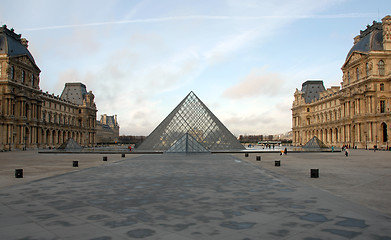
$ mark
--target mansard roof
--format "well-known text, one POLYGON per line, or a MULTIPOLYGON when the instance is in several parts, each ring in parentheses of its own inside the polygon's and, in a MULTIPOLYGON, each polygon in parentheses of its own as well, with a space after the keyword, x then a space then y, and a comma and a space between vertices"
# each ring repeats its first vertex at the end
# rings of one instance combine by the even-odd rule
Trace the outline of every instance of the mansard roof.
POLYGON ((35 67, 39 70, 32 55, 27 48, 28 44, 27 46, 28 41, 26 39, 22 38, 21 39, 21 34, 16 34, 13 29, 8 29, 6 25, 3 25, 0 29, 0 54, 5 54, 10 57, 21 56, 27 56, 35 67))
POLYGON ((323 81, 319 80, 308 80, 302 84, 302 88, 301 91, 303 94, 303 98, 304 96, 305 103, 310 103, 314 100, 319 100, 320 96, 320 92, 324 91, 325 89, 324 84, 323 86, 323 81))
POLYGON ((358 41, 355 41, 355 43, 348 53, 346 59, 346 60, 355 52, 363 53, 367 53, 371 51, 379 51, 384 50, 383 47, 383 34, 382 23, 374 21, 373 20, 373 25, 368 25, 366 30, 362 31, 361 29, 360 34, 360 35, 356 37, 358 41))

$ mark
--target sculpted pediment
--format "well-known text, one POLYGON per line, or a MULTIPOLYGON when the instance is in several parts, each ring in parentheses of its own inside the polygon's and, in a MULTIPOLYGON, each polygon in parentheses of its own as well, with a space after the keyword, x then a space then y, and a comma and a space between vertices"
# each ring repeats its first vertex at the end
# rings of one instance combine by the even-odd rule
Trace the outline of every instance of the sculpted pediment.
POLYGON ((355 62, 359 60, 364 57, 365 54, 357 52, 353 52, 350 56, 345 62, 343 66, 344 67, 350 64, 351 63, 355 62))
POLYGON ((36 65, 28 56, 24 55, 22 56, 20 56, 17 58, 19 62, 20 62, 28 66, 29 67, 34 68, 38 70, 40 69, 36 66, 36 65))

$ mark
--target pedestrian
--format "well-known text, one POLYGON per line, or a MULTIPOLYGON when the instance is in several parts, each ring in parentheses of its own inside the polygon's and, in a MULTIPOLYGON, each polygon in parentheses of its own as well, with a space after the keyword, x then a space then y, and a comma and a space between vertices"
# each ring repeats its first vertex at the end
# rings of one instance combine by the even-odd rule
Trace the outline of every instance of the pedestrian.
POLYGON ((348 149, 346 149, 345 154, 346 157, 348 157, 349 153, 348 149))
POLYGON ((332 144, 331 150, 332 148, 332 152, 334 152, 334 146, 332 144))
POLYGON ((284 150, 284 154, 287 155, 287 151, 288 152, 286 147, 284 150))

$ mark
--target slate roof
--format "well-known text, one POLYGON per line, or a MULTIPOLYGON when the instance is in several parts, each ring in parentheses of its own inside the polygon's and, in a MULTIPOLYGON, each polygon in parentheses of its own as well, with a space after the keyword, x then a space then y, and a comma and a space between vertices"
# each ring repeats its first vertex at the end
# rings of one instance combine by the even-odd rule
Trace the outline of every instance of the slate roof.
POLYGON ((21 56, 26 55, 31 61, 35 66, 38 70, 39 69, 35 62, 35 61, 32 55, 29 51, 26 46, 23 45, 21 41, 22 41, 21 34, 16 34, 13 29, 9 30, 6 25, 3 25, 0 29, 0 54, 5 54, 10 57, 21 56))
POLYGON ((320 96, 320 92, 324 91, 325 89, 323 83, 323 81, 319 80, 308 80, 302 84, 302 88, 301 91, 305 100, 305 103, 310 103, 314 100, 319 100, 320 96))
POLYGON ((368 25, 366 30, 362 31, 360 31, 360 40, 356 43, 354 45, 350 50, 347 55, 346 60, 348 59, 353 52, 367 53, 371 51, 379 51, 384 50, 383 45, 383 32, 381 23, 374 21, 372 26, 368 25))

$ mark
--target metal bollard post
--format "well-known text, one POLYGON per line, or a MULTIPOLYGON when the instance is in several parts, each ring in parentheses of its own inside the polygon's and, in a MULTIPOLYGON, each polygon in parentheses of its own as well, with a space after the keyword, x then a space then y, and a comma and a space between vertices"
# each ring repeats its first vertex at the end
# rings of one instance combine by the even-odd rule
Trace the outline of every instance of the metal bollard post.
POLYGON ((275 166, 277 167, 281 166, 281 164, 279 160, 277 161, 275 161, 275 166))
POLYGON ((15 169, 15 178, 23 178, 23 169, 15 169))
POLYGON ((107 156, 103 156, 103 161, 107 161, 107 156))
POLYGON ((319 178, 319 169, 310 169, 310 177, 313 178, 319 178))
POLYGON ((78 161, 73 161, 73 167, 78 167, 78 161))
POLYGON ((261 161, 261 156, 256 156, 256 161, 261 161))

